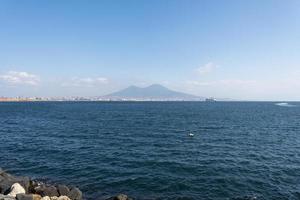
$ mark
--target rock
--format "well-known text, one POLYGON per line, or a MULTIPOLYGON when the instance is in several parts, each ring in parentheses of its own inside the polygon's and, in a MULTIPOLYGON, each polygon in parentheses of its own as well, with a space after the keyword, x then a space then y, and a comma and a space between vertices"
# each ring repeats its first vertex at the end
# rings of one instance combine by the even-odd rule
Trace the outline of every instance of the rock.
POLYGON ((113 199, 118 200, 128 200, 128 196, 124 194, 120 194, 118 195, 113 199))
POLYGON ((11 182, 7 180, 3 180, 1 181, 0 179, 0 193, 3 194, 7 194, 8 193, 10 188, 13 183, 14 182, 11 182))
POLYGON ((9 176, 9 174, 5 173, 1 168, 0 173, 0 193, 3 194, 7 193, 7 190, 8 192, 10 188, 13 183, 14 183, 9 176))
POLYGON ((13 178, 13 176, 9 174, 2 170, 0 172, 1 177, 5 179, 9 179, 13 178))
POLYGON ((71 189, 67 196, 71 199, 74 200, 82 200, 82 192, 76 187, 75 187, 71 188, 71 189))
POLYGON ((58 185, 57 188, 58 192, 60 196, 67 196, 68 195, 70 191, 68 187, 65 185, 58 185))
POLYGON ((40 195, 34 194, 17 194, 17 198, 15 199, 20 200, 41 200, 42 197, 40 195))
POLYGON ((41 186, 39 186, 35 188, 35 192, 43 197, 46 196, 52 197, 55 196, 59 196, 58 192, 56 187, 52 186, 48 186, 48 187, 43 185, 41 186))
POLYGON ((45 196, 40 199, 42 200, 51 200, 49 196, 45 196))
POLYGON ((59 196, 57 200, 70 200, 70 198, 66 196, 60 196, 60 198, 59 196))
POLYGON ((25 190, 26 193, 28 193, 28 190, 30 185, 30 181, 31 181, 29 177, 14 177, 16 178, 16 182, 20 184, 25 190))
POLYGON ((11 186, 10 191, 7 195, 9 196, 16 197, 17 194, 24 194, 26 193, 24 188, 18 183, 15 183, 11 186))
POLYGON ((124 194, 119 194, 119 195, 112 197, 111 197, 106 200, 133 200, 126 195, 124 194))
POLYGON ((34 194, 33 195, 33 200, 41 200, 42 197, 40 195, 34 194))
MULTIPOLYGON (((0 200, 17 200, 13 197, 9 196, 0 194, 0 200)), ((0 168, 0 170, 1 170, 1 169, 0 168)))
POLYGON ((30 183, 30 178, 28 177, 16 177, 11 175, 7 173, 2 170, 0 170, 0 192, 1 194, 5 194, 9 193, 9 190, 11 186, 15 183, 19 183, 25 190, 27 193, 30 183))
POLYGON ((42 184, 42 185, 35 181, 31 181, 29 177, 16 177, 12 175, 7 173, 0 168, 0 200, 82 200, 82 193, 79 189, 75 187, 70 189, 65 185, 58 185, 57 187, 53 186, 49 186, 42 184))
POLYGON ((36 193, 35 188, 39 186, 39 183, 35 181, 30 180, 28 191, 28 193, 32 193, 32 194, 36 193))

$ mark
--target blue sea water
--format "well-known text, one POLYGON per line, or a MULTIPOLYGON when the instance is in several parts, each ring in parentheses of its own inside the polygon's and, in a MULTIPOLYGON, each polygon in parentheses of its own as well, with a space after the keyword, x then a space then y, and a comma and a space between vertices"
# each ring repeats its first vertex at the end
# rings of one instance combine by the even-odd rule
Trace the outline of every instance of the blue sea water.
POLYGON ((137 199, 178 199, 217 200, 254 198, 271 200, 300 199, 300 103, 293 103, 293 107, 281 106, 271 102, 216 102, 212 103, 200 102, 29 102, 25 103, 0 103, 0 166, 14 174, 27 176, 54 183, 63 183, 78 186, 84 193, 86 199, 102 199, 118 193, 125 193, 137 199), (187 136, 193 132, 194 137, 187 136))

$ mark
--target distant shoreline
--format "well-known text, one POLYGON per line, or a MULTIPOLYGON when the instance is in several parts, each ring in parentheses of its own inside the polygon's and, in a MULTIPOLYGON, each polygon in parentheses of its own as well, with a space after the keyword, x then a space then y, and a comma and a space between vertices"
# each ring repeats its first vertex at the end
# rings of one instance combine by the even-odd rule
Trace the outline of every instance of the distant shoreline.
POLYGON ((268 102, 272 103, 291 102, 300 102, 300 100, 295 101, 291 100, 276 101, 266 100, 220 100, 213 102, 203 101, 183 100, 0 100, 0 103, 17 103, 36 102, 107 102, 105 103, 112 102, 197 102, 201 103, 214 104, 219 102, 228 103, 236 103, 241 102, 239 103, 246 102, 252 103, 259 102, 264 102, 268 103, 268 102))

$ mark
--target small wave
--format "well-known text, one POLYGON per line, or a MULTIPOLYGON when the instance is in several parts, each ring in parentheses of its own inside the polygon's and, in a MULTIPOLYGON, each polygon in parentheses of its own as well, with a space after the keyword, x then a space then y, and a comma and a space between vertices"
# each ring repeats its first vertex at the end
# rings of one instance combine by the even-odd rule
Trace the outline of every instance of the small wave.
POLYGON ((276 103, 275 105, 279 106, 288 107, 295 107, 296 105, 291 104, 284 102, 280 103, 276 103))
POLYGON ((258 200, 263 198, 258 198, 257 196, 253 195, 251 196, 236 197, 235 197, 230 200, 258 200))

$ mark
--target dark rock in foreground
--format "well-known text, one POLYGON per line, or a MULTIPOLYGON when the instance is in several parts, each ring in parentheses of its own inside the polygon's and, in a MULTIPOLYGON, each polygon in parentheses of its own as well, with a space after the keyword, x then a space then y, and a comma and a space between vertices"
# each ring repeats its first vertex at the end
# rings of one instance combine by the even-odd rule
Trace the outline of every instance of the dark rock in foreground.
POLYGON ((5 172, 0 168, 0 193, 3 194, 8 194, 9 192, 10 187, 15 183, 19 183, 25 190, 27 193, 29 190, 31 182, 30 178, 26 177, 17 177, 9 174, 5 172))
MULTIPOLYGON (((82 192, 77 187, 73 187, 69 188, 68 186, 64 185, 56 185, 58 186, 51 185, 41 184, 33 180, 28 177, 20 177, 14 176, 4 171, 0 167, 0 200, 82 200, 83 196, 82 192)), ((113 197, 108 198, 107 200, 133 200, 123 193, 118 195, 113 197)))
POLYGON ((6 195, 0 194, 0 200, 16 200, 14 199, 16 198, 12 197, 6 195))
POLYGON ((41 196, 40 195, 32 194, 17 194, 16 199, 19 200, 41 200, 41 196))
POLYGON ((71 198, 73 200, 81 200, 82 198, 82 192, 77 188, 75 187, 71 189, 67 196, 71 198))
POLYGON ((70 190, 68 186, 64 185, 58 185, 57 187, 52 185, 40 184, 32 180, 28 177, 17 177, 5 172, 0 167, 0 200, 82 200, 82 192, 78 188, 74 187, 70 190))
POLYGON ((68 187, 64 185, 58 185, 57 188, 58 192, 60 196, 67 196, 68 195, 70 191, 68 187))
POLYGON ((124 194, 119 194, 119 195, 112 197, 111 197, 106 200, 133 200, 126 195, 124 194))
POLYGON ((39 186, 35 188, 35 193, 41 195, 42 197, 47 196, 51 197, 54 196, 59 196, 59 194, 57 188, 54 186, 49 186, 41 185, 43 186, 39 186))

